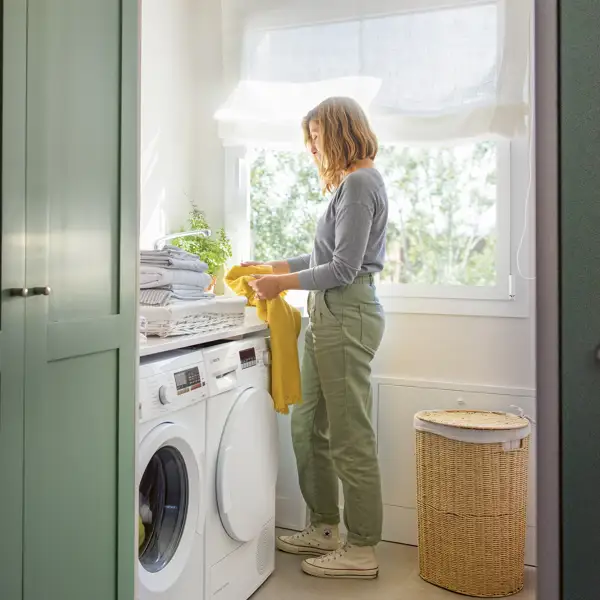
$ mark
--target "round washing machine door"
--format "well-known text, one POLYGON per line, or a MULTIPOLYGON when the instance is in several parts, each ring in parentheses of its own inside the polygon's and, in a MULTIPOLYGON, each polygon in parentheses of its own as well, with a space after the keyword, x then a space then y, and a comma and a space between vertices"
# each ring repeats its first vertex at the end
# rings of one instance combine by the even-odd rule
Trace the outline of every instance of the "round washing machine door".
POLYGON ((270 519, 274 518, 275 493, 278 465, 278 434, 276 417, 271 397, 266 390, 250 388, 240 394, 230 412, 225 425, 218 454, 216 484, 218 507, 223 526, 230 537, 239 542, 247 542, 257 537, 270 519))
POLYGON ((188 563, 195 539, 198 519, 201 512, 197 509, 201 502, 201 468, 192 446, 191 432, 184 427, 171 423, 163 423, 151 431, 143 440, 139 449, 139 462, 141 478, 139 484, 140 515, 144 529, 144 538, 139 547, 139 564, 138 569, 140 586, 147 592, 159 594, 165 592, 175 584, 188 563))

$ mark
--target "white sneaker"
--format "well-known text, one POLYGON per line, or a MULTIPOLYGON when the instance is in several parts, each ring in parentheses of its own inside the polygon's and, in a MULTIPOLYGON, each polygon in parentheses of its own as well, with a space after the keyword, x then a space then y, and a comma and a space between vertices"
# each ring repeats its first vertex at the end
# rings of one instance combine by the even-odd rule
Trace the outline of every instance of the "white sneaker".
POLYGON ((328 554, 339 548, 339 533, 338 526, 318 525, 320 526, 310 526, 302 532, 289 536, 279 536, 276 541, 276 545, 279 550, 290 554, 320 556, 328 554))
POLYGON ((373 546, 362 547, 346 544, 336 551, 318 558, 307 559, 303 561, 302 566, 303 571, 312 576, 324 578, 367 579, 377 578, 379 571, 378 563, 373 546))

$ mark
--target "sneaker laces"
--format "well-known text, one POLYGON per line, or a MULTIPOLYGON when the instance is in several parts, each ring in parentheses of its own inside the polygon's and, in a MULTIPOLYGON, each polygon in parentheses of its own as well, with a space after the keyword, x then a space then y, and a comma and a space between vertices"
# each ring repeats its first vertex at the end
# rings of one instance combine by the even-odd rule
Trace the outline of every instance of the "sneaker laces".
POLYGON ((302 539, 312 534, 316 531, 316 527, 312 526, 309 526, 301 532, 297 533, 292 536, 291 535, 291 539, 297 540, 302 539))
POLYGON ((338 549, 324 556, 317 559, 322 562, 331 562, 343 557, 349 550, 350 546, 349 544, 344 544, 338 549))

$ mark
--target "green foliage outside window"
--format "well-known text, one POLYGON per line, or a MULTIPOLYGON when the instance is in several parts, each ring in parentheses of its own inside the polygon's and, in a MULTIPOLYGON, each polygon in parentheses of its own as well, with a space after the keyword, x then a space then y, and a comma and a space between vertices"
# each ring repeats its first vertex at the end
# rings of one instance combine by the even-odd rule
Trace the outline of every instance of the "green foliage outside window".
MULTIPOLYGON (((414 147, 382 146, 377 161, 377 167, 384 177, 390 202, 390 216, 387 240, 387 258, 382 280, 391 283, 488 286, 496 284, 496 205, 497 199, 496 168, 496 145, 490 141, 456 147, 414 147)), ((321 193, 317 171, 309 153, 267 149, 251 150, 250 190, 251 220, 254 259, 264 261, 273 260, 310 253, 318 220, 325 210, 328 200, 321 193)))

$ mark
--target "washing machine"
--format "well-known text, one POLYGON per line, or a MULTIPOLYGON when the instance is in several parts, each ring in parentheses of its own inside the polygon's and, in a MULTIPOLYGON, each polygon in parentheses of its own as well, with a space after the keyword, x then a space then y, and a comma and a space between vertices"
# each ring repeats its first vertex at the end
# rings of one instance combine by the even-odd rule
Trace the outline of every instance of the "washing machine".
POLYGON ((278 428, 272 399, 269 393, 269 356, 268 343, 265 338, 250 338, 241 341, 228 343, 205 349, 204 354, 209 393, 207 404, 207 476, 211 485, 207 495, 206 538, 205 600, 246 600, 260 587, 274 570, 276 484, 278 467, 278 428))
POLYGON ((139 428, 138 469, 139 513, 142 523, 144 539, 139 546, 137 593, 138 600, 202 600, 204 585, 204 542, 206 483, 206 417, 208 390, 202 350, 176 352, 141 359, 139 376, 139 428))

